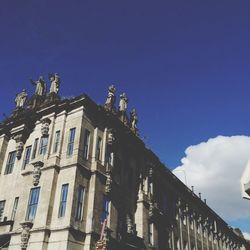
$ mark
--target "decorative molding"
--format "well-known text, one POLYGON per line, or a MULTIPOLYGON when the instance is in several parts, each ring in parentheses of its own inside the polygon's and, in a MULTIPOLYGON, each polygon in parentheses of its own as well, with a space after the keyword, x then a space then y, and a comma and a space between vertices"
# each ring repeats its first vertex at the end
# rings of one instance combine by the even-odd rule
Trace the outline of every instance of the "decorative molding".
POLYGON ((33 175, 33 185, 36 186, 39 184, 41 173, 41 168, 43 167, 44 163, 40 161, 38 161, 31 164, 34 166, 33 175))
POLYGON ((19 224, 22 226, 21 239, 21 243, 20 245, 22 250, 26 250, 27 249, 30 236, 30 231, 33 225, 33 223, 29 221, 27 221, 19 224))

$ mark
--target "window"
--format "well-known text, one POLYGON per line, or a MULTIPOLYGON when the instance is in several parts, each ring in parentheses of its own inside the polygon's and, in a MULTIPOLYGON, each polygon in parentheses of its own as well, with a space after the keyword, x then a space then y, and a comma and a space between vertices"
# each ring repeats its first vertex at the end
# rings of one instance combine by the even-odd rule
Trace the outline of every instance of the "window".
POLYGON ((149 223, 148 228, 148 234, 149 240, 148 238, 149 241, 149 245, 150 243, 153 247, 154 243, 154 236, 153 238, 154 230, 154 224, 153 223, 149 223))
POLYGON ((102 208, 101 223, 103 223, 107 218, 109 214, 109 202, 110 202, 106 195, 104 195, 103 198, 102 208))
POLYGON ((67 151, 67 155, 69 155, 69 156, 73 154, 74 143, 75 135, 75 128, 71 128, 70 131, 68 145, 67 151))
POLYGON ((101 151, 102 141, 101 137, 98 137, 97 141, 96 150, 96 158, 97 160, 101 160, 101 151))
POLYGON ((83 216, 83 209, 84 193, 84 187, 80 185, 79 186, 77 192, 77 201, 76 212, 75 219, 78 221, 82 220, 83 216))
POLYGON ((89 145, 90 133, 86 128, 85 131, 84 139, 83 154, 83 158, 87 160, 88 158, 89 145))
POLYGON ((41 137, 40 144, 39 154, 41 155, 45 155, 47 151, 48 141, 48 137, 41 137))
POLYGON ((40 190, 40 187, 35 187, 37 188, 32 188, 30 192, 30 194, 28 206, 26 217, 26 220, 33 220, 35 217, 38 203, 40 190))
POLYGON ((0 201, 0 221, 2 221, 3 217, 4 210, 5 204, 5 200, 1 200, 3 201, 0 201))
POLYGON ((11 220, 14 220, 15 218, 15 216, 17 209, 19 198, 20 197, 16 197, 14 203, 11 217, 11 220))
POLYGON ((7 164, 6 165, 5 174, 10 174, 12 173, 15 162, 16 156, 16 151, 12 151, 14 152, 10 152, 8 156, 7 164))
POLYGON ((60 138, 60 131, 56 131, 55 135, 54 148, 54 152, 55 154, 58 150, 60 138))
POLYGON ((40 139, 36 138, 34 143, 32 155, 32 159, 34 159, 35 158, 37 153, 38 141, 40 139))
POLYGON ((63 217, 65 215, 66 207, 67 198, 68 190, 68 184, 63 184, 62 186, 61 195, 59 209, 58 217, 63 217))
POLYGON ((30 160, 31 150, 31 146, 27 146, 29 147, 26 147, 24 157, 22 169, 25 169, 26 165, 28 164, 30 160))

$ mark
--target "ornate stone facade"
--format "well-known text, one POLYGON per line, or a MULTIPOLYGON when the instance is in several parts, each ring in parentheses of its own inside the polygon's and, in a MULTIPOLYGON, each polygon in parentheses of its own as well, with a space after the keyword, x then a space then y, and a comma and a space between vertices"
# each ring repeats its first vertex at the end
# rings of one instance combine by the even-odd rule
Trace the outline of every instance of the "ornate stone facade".
MULTIPOLYGON (((0 124, 0 202, 1 206, 0 221, 0 245, 12 250, 59 250, 63 249, 82 250, 107 249, 118 250, 140 249, 179 250, 238 250, 249 249, 249 243, 236 231, 231 228, 197 196, 180 181, 163 165, 152 151, 146 148, 143 142, 138 136, 137 117, 135 110, 131 112, 130 125, 120 121, 120 112, 126 112, 127 107, 120 105, 120 109, 115 109, 115 86, 110 87, 107 100, 104 106, 98 106, 85 94, 69 100, 51 97, 51 94, 58 95, 57 86, 53 86, 48 94, 44 91, 45 81, 40 77, 38 81, 33 82, 36 86, 36 93, 28 100, 28 104, 0 124)), ((53 74, 51 85, 56 80, 53 74)))

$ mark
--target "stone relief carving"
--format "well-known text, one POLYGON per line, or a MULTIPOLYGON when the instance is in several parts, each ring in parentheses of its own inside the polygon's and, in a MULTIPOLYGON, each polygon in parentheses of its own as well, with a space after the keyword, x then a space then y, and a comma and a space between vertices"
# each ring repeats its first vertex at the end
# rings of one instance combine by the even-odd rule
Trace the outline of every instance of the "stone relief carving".
POLYGON ((30 231, 33 225, 33 223, 31 222, 24 222, 20 224, 22 226, 21 239, 21 243, 20 245, 22 250, 26 250, 27 249, 30 236, 30 231))
POLYGON ((16 156, 18 160, 21 158, 23 150, 24 150, 24 148, 23 135, 21 134, 17 134, 13 136, 13 138, 16 142, 16 156))
POLYGON ((108 111, 115 111, 115 102, 116 98, 115 95, 116 89, 114 85, 112 85, 109 87, 108 94, 105 104, 104 103, 104 108, 108 111))
POLYGON ((136 234, 136 232, 135 225, 133 221, 132 216, 131 214, 127 214, 126 220, 127 224, 127 233, 132 234, 136 234))
POLYGON ((31 164, 34 166, 33 175, 33 185, 36 186, 38 185, 40 180, 41 174, 41 168, 43 167, 44 163, 40 161, 38 161, 31 164))
POLYGON ((46 93, 46 84, 42 76, 40 76, 38 80, 35 81, 31 79, 30 82, 31 80, 31 84, 36 86, 35 94, 38 96, 44 96, 46 93))
POLYGON ((115 140, 114 130, 112 129, 111 129, 108 131, 107 140, 108 145, 112 146, 114 144, 115 140))
POLYGON ((105 192, 107 195, 111 193, 112 186, 112 182, 111 171, 107 171, 106 176, 107 176, 106 181, 105 188, 105 192))
POLYGON ((49 118, 45 118, 40 122, 42 122, 41 129, 42 136, 46 137, 49 136, 49 128, 51 121, 49 118))
POLYGON ((16 143, 16 156, 18 160, 21 159, 22 153, 24 149, 24 143, 21 141, 20 141, 16 143))
POLYGON ((16 106, 17 109, 24 108, 24 106, 26 103, 28 95, 25 89, 23 89, 22 92, 21 91, 18 95, 17 93, 15 100, 16 106))

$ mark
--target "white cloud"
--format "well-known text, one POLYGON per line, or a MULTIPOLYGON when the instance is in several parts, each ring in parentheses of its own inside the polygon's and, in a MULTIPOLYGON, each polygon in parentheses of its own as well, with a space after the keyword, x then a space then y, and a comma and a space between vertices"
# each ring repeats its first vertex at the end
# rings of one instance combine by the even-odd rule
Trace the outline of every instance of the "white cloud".
POLYGON ((250 218, 250 201, 244 200, 241 198, 240 185, 240 179, 247 162, 250 157, 250 137, 244 136, 231 136, 233 137, 218 136, 200 144, 188 147, 185 152, 186 156, 181 160, 182 164, 173 171, 184 183, 184 171, 187 178, 187 184, 189 187, 193 185, 196 193, 201 192, 202 194, 202 198, 207 198, 207 204, 218 214, 225 220, 230 221, 246 218, 250 218))
POLYGON ((245 239, 250 240, 250 233, 243 232, 243 235, 245 239))

